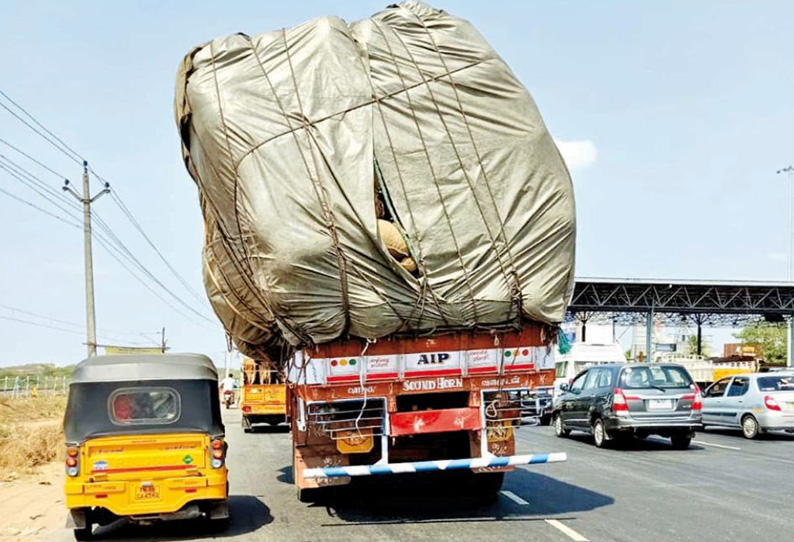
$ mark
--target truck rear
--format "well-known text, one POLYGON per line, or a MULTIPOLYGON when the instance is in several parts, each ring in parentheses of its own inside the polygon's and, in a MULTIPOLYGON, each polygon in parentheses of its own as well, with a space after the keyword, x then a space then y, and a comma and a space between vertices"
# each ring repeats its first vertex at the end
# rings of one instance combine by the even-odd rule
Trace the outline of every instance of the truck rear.
POLYGON ((241 424, 246 433, 251 432, 256 424, 267 424, 273 426, 285 423, 287 419, 287 387, 281 372, 274 370, 271 364, 262 362, 246 356, 243 361, 242 374, 243 382, 239 407, 241 411, 241 424))
POLYGON ((545 412, 536 410, 535 389, 553 383, 553 360, 544 334, 549 328, 532 324, 519 331, 499 333, 452 333, 425 338, 390 338, 370 343, 363 341, 337 341, 297 352, 290 365, 290 407, 293 441, 293 475, 300 500, 313 500, 313 489, 350 483, 351 477, 461 470, 471 473, 470 489, 477 494, 499 491, 505 473, 518 465, 565 461, 565 453, 516 454, 516 430, 524 423, 536 423, 545 412))

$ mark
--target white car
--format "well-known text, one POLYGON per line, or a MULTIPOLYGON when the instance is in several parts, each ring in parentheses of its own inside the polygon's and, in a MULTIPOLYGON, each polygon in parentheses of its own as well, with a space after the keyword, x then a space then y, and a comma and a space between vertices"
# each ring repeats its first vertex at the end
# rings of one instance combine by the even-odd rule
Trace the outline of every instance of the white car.
POLYGON ((703 394, 703 411, 702 422, 704 427, 721 427, 741 429, 744 436, 750 440, 765 431, 778 430, 794 431, 794 373, 787 372, 744 374, 723 378, 710 386, 703 394))

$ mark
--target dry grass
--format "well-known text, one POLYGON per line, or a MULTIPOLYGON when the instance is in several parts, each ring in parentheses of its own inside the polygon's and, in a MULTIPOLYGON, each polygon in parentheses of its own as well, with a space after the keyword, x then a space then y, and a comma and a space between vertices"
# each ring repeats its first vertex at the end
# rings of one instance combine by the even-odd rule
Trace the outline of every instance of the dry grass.
POLYGON ((38 467, 60 458, 63 451, 63 436, 61 424, 66 402, 66 397, 40 397, 13 400, 0 398, 0 477, 4 479, 13 478, 22 473, 32 473, 38 467))

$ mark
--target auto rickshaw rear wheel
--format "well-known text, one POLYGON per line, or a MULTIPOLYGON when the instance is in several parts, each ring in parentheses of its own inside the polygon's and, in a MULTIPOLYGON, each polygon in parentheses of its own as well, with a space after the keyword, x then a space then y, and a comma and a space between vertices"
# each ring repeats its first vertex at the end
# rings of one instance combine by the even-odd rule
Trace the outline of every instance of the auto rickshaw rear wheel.
POLYGON ((88 541, 93 539, 92 525, 89 521, 84 528, 77 528, 73 530, 75 540, 80 541, 88 541))

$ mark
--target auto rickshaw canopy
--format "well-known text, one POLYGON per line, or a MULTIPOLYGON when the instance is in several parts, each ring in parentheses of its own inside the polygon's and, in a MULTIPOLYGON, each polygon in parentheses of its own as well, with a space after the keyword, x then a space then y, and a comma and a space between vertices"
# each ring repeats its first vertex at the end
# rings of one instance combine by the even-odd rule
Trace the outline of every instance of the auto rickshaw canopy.
POLYGON ((89 438, 112 435, 201 432, 214 437, 222 437, 224 433, 218 394, 218 373, 212 361, 206 356, 195 354, 158 354, 152 355, 128 355, 99 356, 84 360, 77 365, 73 374, 64 421, 66 443, 79 443, 89 438), (126 405, 124 417, 118 407, 119 398, 133 402, 136 397, 149 401, 164 400, 169 402, 160 415, 154 405, 146 405, 155 414, 130 417, 130 406, 126 405))

